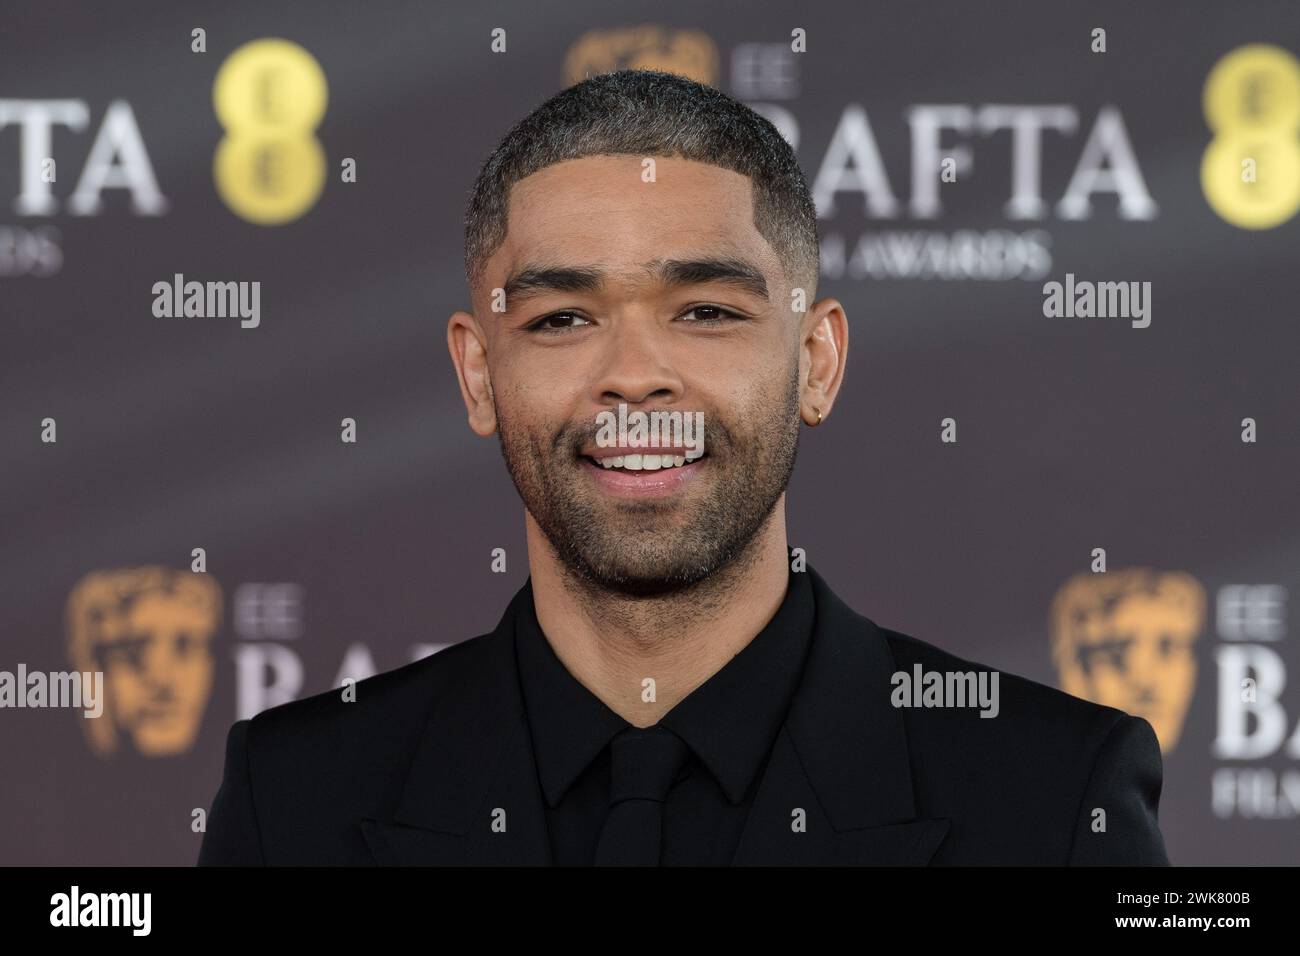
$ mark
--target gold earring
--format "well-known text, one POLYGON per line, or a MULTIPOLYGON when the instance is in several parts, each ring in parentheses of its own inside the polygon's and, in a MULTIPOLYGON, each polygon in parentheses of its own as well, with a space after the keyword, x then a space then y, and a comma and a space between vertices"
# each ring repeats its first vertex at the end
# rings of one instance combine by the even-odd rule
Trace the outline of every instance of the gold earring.
POLYGON ((813 408, 817 414, 817 421, 814 427, 821 424, 823 419, 823 411, 818 407, 813 408))

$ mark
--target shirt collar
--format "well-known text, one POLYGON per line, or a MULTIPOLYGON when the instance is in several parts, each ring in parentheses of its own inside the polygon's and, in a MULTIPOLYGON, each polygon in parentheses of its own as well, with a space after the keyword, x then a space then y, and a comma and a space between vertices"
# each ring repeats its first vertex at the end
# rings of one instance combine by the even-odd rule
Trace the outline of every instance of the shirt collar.
MULTIPOLYGON (((809 574, 791 571, 785 596, 772 619, 738 654, 661 718, 659 723, 681 737, 719 783, 731 804, 741 803, 779 732, 800 677, 813 630, 815 611, 809 574)), ((533 604, 530 579, 515 619, 515 645, 520 679, 542 787, 548 804, 554 808, 567 790, 617 732, 633 726, 609 708, 568 672, 541 631, 533 604)))

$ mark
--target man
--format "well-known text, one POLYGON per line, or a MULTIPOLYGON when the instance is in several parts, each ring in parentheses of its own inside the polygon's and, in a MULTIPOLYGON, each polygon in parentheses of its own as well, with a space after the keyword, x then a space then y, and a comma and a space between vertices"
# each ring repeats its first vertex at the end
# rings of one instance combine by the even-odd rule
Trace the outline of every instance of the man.
POLYGON ((530 574, 494 631, 357 685, 354 703, 334 691, 271 709, 231 728, 224 771, 200 854, 200 864, 1167 864, 1156 817, 1162 770, 1157 740, 1145 720, 958 659, 928 644, 879 627, 845 606, 786 543, 784 492, 793 468, 800 422, 815 428, 829 415, 844 375, 849 332, 841 303, 815 297, 819 261, 814 207, 792 151, 770 123, 720 92, 665 72, 625 71, 590 78, 547 101, 507 135, 479 175, 467 213, 466 263, 474 309, 451 316, 447 340, 473 431, 499 435, 506 464, 524 503, 530 574), (671 428, 637 429, 650 412, 671 428), (681 425, 703 422, 692 442, 681 425))

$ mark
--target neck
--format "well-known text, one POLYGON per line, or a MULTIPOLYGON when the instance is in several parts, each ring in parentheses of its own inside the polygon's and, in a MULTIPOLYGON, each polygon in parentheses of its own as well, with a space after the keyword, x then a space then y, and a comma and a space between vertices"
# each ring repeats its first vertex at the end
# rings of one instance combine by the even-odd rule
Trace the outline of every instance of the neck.
POLYGON ((650 726, 720 669, 769 623, 786 595, 789 574, 783 495, 765 524, 739 557, 706 579, 680 591, 649 598, 632 597, 600 589, 576 579, 555 554, 540 527, 526 514, 527 539, 534 606, 540 627, 560 661, 574 677, 615 712, 637 728, 650 726), (653 679, 653 695, 645 683, 653 679))

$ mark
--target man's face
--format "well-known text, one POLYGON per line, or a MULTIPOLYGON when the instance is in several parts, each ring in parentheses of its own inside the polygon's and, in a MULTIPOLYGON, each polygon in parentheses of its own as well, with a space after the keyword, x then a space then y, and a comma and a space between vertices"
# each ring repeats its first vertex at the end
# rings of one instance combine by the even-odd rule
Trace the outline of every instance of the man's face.
POLYGON ((487 343, 487 370, 505 463, 528 510, 569 570, 602 588, 635 595, 663 593, 704 579, 742 553, 780 500, 794 465, 799 425, 800 344, 805 316, 792 311, 791 284, 776 254, 754 227, 750 180, 729 170, 678 158, 655 157, 654 181, 647 182, 641 156, 602 156, 557 163, 517 183, 511 191, 507 239, 489 260, 475 309, 487 343), (639 472, 613 471, 593 462, 613 450, 597 446, 597 415, 622 403, 628 411, 703 412, 705 456, 681 467, 639 472), (665 274, 662 263, 725 260, 750 268, 749 283, 684 268, 665 274), (559 281, 545 270, 583 270, 586 281, 559 281), (492 312, 492 289, 505 288, 505 312, 492 312), (513 279, 539 269, 544 277, 519 286, 513 279))

